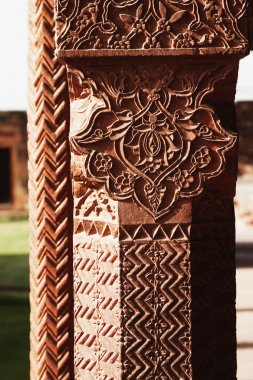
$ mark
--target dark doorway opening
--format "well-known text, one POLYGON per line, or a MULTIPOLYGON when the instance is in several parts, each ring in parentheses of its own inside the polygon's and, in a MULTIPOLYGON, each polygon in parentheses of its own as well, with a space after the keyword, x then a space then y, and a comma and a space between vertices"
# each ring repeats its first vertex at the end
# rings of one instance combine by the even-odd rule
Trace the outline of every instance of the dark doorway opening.
POLYGON ((1 180, 0 185, 0 204, 3 203, 11 203, 12 199, 11 192, 11 149, 9 148, 0 148, 0 176, 1 180))

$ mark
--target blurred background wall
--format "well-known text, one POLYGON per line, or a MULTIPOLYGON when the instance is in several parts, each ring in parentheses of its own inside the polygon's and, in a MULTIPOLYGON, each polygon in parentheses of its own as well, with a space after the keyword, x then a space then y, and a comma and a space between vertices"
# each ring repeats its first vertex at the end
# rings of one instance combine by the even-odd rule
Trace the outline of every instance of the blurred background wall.
POLYGON ((26 144, 27 140, 27 135, 26 131, 27 119, 25 111, 2 111, 0 114, 0 171, 1 175, 0 198, 0 212, 6 212, 14 214, 22 212, 27 212, 28 191, 27 186, 28 179, 27 162, 27 148, 26 144))
POLYGON ((0 186, 0 328, 0 380, 29 380, 29 254, 28 240, 27 173, 27 133, 26 129, 27 87, 27 0, 13 0, 11 1, 1 1, 0 10, 1 55, 0 66, 0 171, 1 175, 0 186))
POLYGON ((13 0, 13 1, 1 3, 0 22, 1 44, 2 57, 0 63, 0 82, 1 86, 0 95, 0 169, 1 175, 0 198, 0 215, 7 212, 14 214, 19 213, 27 213, 27 180, 28 176, 27 172, 26 123, 27 93, 27 47, 28 43, 27 32, 27 0, 13 0))

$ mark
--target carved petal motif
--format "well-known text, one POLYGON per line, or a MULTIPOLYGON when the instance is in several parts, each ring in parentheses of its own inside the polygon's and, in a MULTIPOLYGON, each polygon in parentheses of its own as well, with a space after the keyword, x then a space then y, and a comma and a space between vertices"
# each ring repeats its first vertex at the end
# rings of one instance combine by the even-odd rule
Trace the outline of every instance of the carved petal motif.
POLYGON ((113 199, 132 199, 155 219, 159 218, 169 212, 179 198, 194 197, 202 192, 205 180, 218 175, 224 170, 225 161, 224 153, 232 147, 236 140, 236 135, 223 129, 214 109, 204 102, 206 95, 213 91, 216 82, 225 78, 227 71, 226 66, 208 65, 207 71, 192 67, 189 74, 181 66, 176 73, 168 64, 148 67, 140 66, 135 67, 115 66, 114 70, 108 67, 86 68, 84 71, 69 69, 69 75, 71 99, 71 127, 70 138, 73 150, 80 155, 84 155, 82 166, 83 177, 94 183, 104 184, 106 190, 113 199))
POLYGON ((247 40, 242 29, 242 22, 246 12, 248 0, 150 0, 146 1, 140 0, 96 0, 92 2, 88 0, 57 0, 57 44, 59 50, 79 50, 90 51, 103 50, 103 55, 113 50, 114 54, 130 54, 129 50, 150 50, 168 49, 168 51, 176 50, 179 55, 181 50, 185 55, 190 49, 196 54, 198 50, 205 54, 218 52, 226 50, 229 52, 244 51, 247 45, 247 40))

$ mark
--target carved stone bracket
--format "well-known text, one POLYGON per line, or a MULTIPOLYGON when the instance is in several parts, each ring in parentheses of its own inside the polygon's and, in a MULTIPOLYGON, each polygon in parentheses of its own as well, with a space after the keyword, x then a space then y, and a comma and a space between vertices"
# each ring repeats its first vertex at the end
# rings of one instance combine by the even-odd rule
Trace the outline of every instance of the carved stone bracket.
POLYGON ((84 176, 94 183, 103 184, 108 194, 115 200, 124 200, 131 199, 156 220, 165 215, 175 207, 178 199, 193 197, 202 193, 205 181, 220 174, 225 168, 225 153, 235 145, 236 135, 233 131, 222 128, 220 119, 215 110, 208 102, 207 96, 214 90, 216 82, 225 80, 233 69, 233 65, 219 64, 189 64, 186 71, 183 63, 167 64, 117 66, 112 70, 112 66, 94 67, 85 67, 83 71, 72 66, 69 70, 69 77, 71 100, 71 125, 70 138, 73 150, 83 155, 82 171, 84 176))

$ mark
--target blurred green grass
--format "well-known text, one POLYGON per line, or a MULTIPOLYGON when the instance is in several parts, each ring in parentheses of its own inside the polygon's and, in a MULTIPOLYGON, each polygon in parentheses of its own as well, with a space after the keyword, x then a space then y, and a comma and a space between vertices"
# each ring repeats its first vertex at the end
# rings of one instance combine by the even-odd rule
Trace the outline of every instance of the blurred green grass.
POLYGON ((19 218, 9 217, 9 218, 1 216, 0 219, 0 255, 28 255, 28 219, 23 217, 19 218))
POLYGON ((28 293, 29 281, 28 238, 28 222, 27 218, 9 217, 1 217, 0 218, 0 367, 1 369, 0 380, 25 380, 29 379, 29 297, 28 293))
MULTIPOLYGON (((0 255, 0 291, 9 290, 24 290, 28 291, 29 285, 29 278, 28 274, 29 268, 29 261, 28 254, 24 255, 13 255, 10 254, 6 255, 0 255)), ((0 245, 1 243, 1 237, 0 239, 0 245)))

